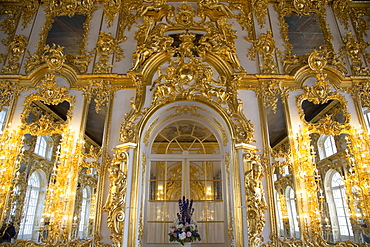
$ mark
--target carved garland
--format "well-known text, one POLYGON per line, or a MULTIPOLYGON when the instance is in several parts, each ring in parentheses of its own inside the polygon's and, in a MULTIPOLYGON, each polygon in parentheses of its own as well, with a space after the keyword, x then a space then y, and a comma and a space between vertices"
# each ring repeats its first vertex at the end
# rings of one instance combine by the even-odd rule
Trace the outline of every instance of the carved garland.
POLYGON ((124 172, 125 166, 127 165, 128 159, 127 153, 122 151, 117 151, 109 169, 109 173, 110 185, 108 197, 106 203, 103 208, 103 211, 108 212, 108 216, 107 219, 108 223, 108 227, 111 231, 112 235, 111 238, 114 246, 121 247, 123 240, 123 228, 125 217, 126 190, 127 186, 126 175, 124 172))

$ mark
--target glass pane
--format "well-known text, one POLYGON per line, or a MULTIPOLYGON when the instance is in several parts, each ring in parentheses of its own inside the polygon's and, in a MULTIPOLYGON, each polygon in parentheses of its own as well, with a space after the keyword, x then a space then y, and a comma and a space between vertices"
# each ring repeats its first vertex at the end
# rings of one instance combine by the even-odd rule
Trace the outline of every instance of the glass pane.
POLYGON ((220 148, 217 140, 214 134, 207 128, 203 125, 193 121, 183 120, 170 124, 162 129, 160 133, 156 137, 153 143, 151 151, 152 153, 163 154, 181 154, 185 152, 189 154, 205 154, 220 153, 220 148))
POLYGON ((150 177, 149 200, 178 200, 182 195, 182 161, 151 161, 150 177))
POLYGON ((192 198, 195 200, 222 200, 222 189, 221 166, 221 161, 190 161, 190 187, 192 198))

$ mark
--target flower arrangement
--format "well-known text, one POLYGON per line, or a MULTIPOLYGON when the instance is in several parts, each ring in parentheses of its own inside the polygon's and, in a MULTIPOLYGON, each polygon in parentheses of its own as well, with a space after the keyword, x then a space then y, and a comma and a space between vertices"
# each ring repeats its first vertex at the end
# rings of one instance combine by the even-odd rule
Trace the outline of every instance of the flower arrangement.
POLYGON ((201 239, 200 235, 199 235, 196 221, 191 219, 194 209, 192 208, 193 200, 189 200, 184 198, 183 196, 183 200, 179 199, 179 205, 180 213, 177 213, 177 219, 175 219, 173 224, 170 228, 169 237, 170 237, 169 242, 179 242, 182 246, 186 242, 192 242, 196 240, 200 241, 201 239))

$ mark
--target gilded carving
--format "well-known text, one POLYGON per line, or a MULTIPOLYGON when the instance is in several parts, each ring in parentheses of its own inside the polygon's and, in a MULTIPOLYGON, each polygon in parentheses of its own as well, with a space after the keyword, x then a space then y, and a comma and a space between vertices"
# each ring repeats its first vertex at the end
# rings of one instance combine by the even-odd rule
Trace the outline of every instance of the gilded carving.
POLYGON ((110 185, 108 197, 103 209, 104 211, 108 212, 108 226, 112 234, 111 238, 114 245, 119 247, 122 246, 123 234, 123 226, 125 219, 125 202, 127 183, 126 179, 126 175, 124 172, 124 168, 128 160, 127 154, 124 152, 120 152, 115 154, 115 156, 109 169, 109 173, 110 185))
MULTIPOLYGON (((133 55, 133 61, 134 59, 133 67, 130 71, 135 71, 142 67, 146 60, 151 56, 156 53, 162 52, 166 52, 169 54, 173 53, 171 46, 173 42, 173 38, 166 35, 163 33, 168 29, 168 25, 164 24, 165 23, 160 23, 151 30, 149 31, 149 27, 145 28, 145 30, 139 30, 135 37, 138 41, 138 46, 136 51, 133 55), (148 31, 148 35, 143 37, 141 31, 148 31)), ((139 28, 141 29, 144 27, 142 26, 139 28)))
POLYGON ((349 1, 347 0, 334 0, 332 4, 332 8, 335 13, 340 21, 345 27, 347 30, 349 26, 349 19, 350 21, 349 14, 350 14, 349 1))
POLYGON ((231 31, 229 26, 223 30, 218 28, 213 22, 208 22, 204 24, 205 31, 208 33, 202 37, 199 42, 200 45, 198 49, 199 53, 202 57, 207 57, 208 53, 214 54, 221 57, 231 65, 234 70, 241 71, 246 71, 242 67, 239 59, 236 54, 236 49, 235 45, 233 41, 236 37, 232 31, 231 31))
POLYGON ((74 16, 77 13, 82 13, 89 14, 94 7, 94 5, 93 0, 50 0, 49 3, 49 11, 53 13, 55 16, 60 15, 66 15, 70 17, 74 16))
POLYGON ((4 42, 3 43, 8 47, 7 52, 8 61, 7 59, 7 65, 4 65, 1 72, 4 74, 17 74, 19 71, 20 66, 19 59, 21 58, 25 51, 28 44, 28 42, 25 36, 23 35, 16 35, 11 39, 13 40, 8 40, 4 42))
POLYGON ((51 47, 48 45, 45 46, 43 55, 42 56, 42 61, 44 61, 51 71, 55 73, 56 72, 60 71, 65 62, 66 58, 65 54, 63 52, 63 48, 65 47, 61 47, 58 45, 53 44, 51 47))
POLYGON ((355 36, 350 32, 347 32, 345 38, 342 38, 343 42, 343 47, 341 48, 341 52, 346 54, 351 60, 351 69, 353 74, 356 75, 367 75, 370 73, 368 67, 363 67, 363 60, 362 56, 364 55, 365 49, 368 45, 367 43, 365 47, 364 44, 357 41, 355 36))
POLYGON ((288 88, 282 86, 282 81, 278 81, 274 79, 270 81, 265 81, 261 82, 261 86, 260 91, 257 91, 257 94, 261 95, 264 101, 264 104, 267 108, 267 106, 271 107, 272 111, 276 114, 277 104, 279 97, 283 97, 287 96, 287 94, 288 88))
POLYGON ((133 9, 138 8, 138 5, 140 4, 133 4, 129 3, 121 2, 120 12, 118 20, 117 35, 116 37, 118 40, 122 38, 126 29, 130 30, 133 25, 135 24, 135 20, 136 16, 132 11, 133 9))
POLYGON ((268 10, 268 0, 253 0, 251 3, 252 8, 258 22, 261 28, 266 24, 266 18, 268 10))
MULTIPOLYGON (((69 96, 68 94, 68 90, 67 88, 63 86, 63 87, 58 86, 55 81, 55 75, 51 74, 47 74, 45 80, 44 80, 42 85, 38 87, 39 91, 38 95, 41 97, 45 104, 58 104, 62 102, 67 99, 69 100, 67 101, 73 101, 71 100, 73 96, 69 96)), ((31 96, 32 98, 32 93, 31 96)))
MULTIPOLYGON (((73 111, 75 101, 75 97, 68 94, 68 89, 65 87, 61 87, 56 84, 55 79, 55 75, 51 74, 47 74, 45 79, 42 85, 38 86, 38 93, 32 93, 29 95, 24 103, 25 109, 21 116, 22 121, 24 124, 25 128, 28 128, 30 132, 35 133, 42 130, 47 131, 42 133, 46 134, 52 129, 56 130, 49 133, 60 133, 66 127, 68 123, 71 118, 71 114, 73 111), (57 105, 64 102, 64 101, 69 102, 69 110, 67 114, 67 121, 61 121, 56 118, 52 121, 52 116, 44 115, 41 111, 34 114, 36 118, 32 124, 27 124, 27 119, 32 110, 30 107, 33 103, 38 104, 39 101, 41 101, 45 104, 57 105)), ((45 107, 40 103, 38 108, 45 107)))
POLYGON ((307 16, 313 13, 318 14, 318 24, 324 35, 325 45, 328 54, 327 59, 327 63, 337 67, 337 69, 343 73, 343 74, 347 72, 345 67, 343 63, 343 58, 340 58, 338 54, 335 53, 334 48, 332 42, 333 37, 325 20, 325 8, 324 8, 327 4, 327 2, 323 0, 317 1, 297 0, 291 1, 283 0, 279 0, 275 7, 279 14, 279 18, 281 29, 281 34, 284 40, 285 51, 284 54, 279 55, 279 57, 282 62, 284 69, 284 73, 289 73, 297 67, 301 65, 306 64, 308 54, 304 55, 297 55, 293 54, 293 47, 289 40, 288 31, 288 25, 285 20, 285 17, 289 16, 293 13, 295 13, 299 16, 307 16))
POLYGON ((105 0, 107 1, 103 1, 103 8, 105 17, 105 21, 107 22, 109 28, 112 26, 114 18, 119 14, 119 11, 116 10, 120 10, 122 2, 120 1, 122 0, 105 0))
POLYGON ((352 7, 350 12, 349 13, 351 17, 352 24, 353 24, 356 35, 360 42, 364 43, 364 38, 366 34, 370 28, 370 24, 368 19, 367 21, 365 17, 370 15, 370 11, 369 8, 365 8, 365 7, 362 8, 352 7))
POLYGON ((194 20, 195 14, 195 10, 189 5, 187 5, 184 1, 178 8, 179 12, 175 15, 175 19, 176 23, 170 23, 173 25, 177 25, 183 29, 186 30, 190 29, 192 26, 196 24, 196 23, 194 20))
POLYGON ((115 54, 115 61, 118 62, 124 57, 123 53, 123 49, 119 46, 120 43, 125 41, 126 37, 122 38, 121 40, 117 40, 113 37, 111 33, 100 32, 98 39, 98 41, 94 50, 99 58, 97 62, 95 63, 94 68, 94 73, 104 74, 105 73, 109 73, 111 68, 114 66, 110 64, 109 65, 109 56, 115 54))
POLYGON ((39 42, 37 46, 38 48, 35 54, 32 55, 28 52, 27 61, 25 66, 25 70, 27 74, 29 73, 44 62, 42 58, 45 46, 49 31, 52 27, 55 17, 60 16, 67 16, 72 17, 77 14, 84 15, 86 16, 86 20, 83 24, 84 31, 82 40, 79 46, 79 54, 74 56, 67 53, 65 58, 68 63, 74 67, 81 73, 86 73, 90 59, 85 48, 87 44, 87 36, 90 26, 90 22, 92 18, 92 14, 96 9, 96 8, 91 0, 68 0, 64 1, 58 0, 50 0, 46 13, 45 23, 41 31, 40 38, 39 42))
POLYGON ((16 28, 20 18, 20 7, 16 5, 4 5, 3 8, 0 9, 0 15, 6 15, 6 17, 0 24, 1 30, 3 31, 11 37, 11 36, 15 34, 16 28))
POLYGON ((22 24, 23 28, 26 28, 27 26, 31 21, 34 17, 37 11, 38 11, 39 5, 40 5, 39 0, 28 0, 30 1, 25 1, 23 2, 22 11, 22 18, 23 22, 22 24))
POLYGON ((10 81, 1 81, 0 92, 1 97, 0 100, 0 112, 4 106, 10 106, 12 103, 13 99, 19 95, 19 88, 17 89, 18 84, 14 82, 10 81))
POLYGON ((233 17, 234 15, 230 8, 226 5, 222 3, 221 2, 220 4, 218 0, 198 0, 198 16, 202 18, 204 18, 208 17, 211 21, 216 23, 217 27, 219 28, 226 38, 228 38, 228 36, 227 32, 231 32, 228 30, 230 26, 225 23, 228 19, 233 17))
POLYGON ((352 96, 355 98, 359 97, 361 100, 361 106, 364 107, 370 107, 370 80, 364 80, 366 81, 361 81, 354 84, 350 92, 351 92, 352 96))
POLYGON ((245 2, 239 3, 235 2, 237 3, 231 3, 230 6, 231 9, 234 9, 239 11, 239 13, 235 14, 235 17, 242 28, 243 30, 247 29, 247 34, 246 38, 251 41, 254 37, 254 21, 252 11, 253 8, 249 2, 245 2))
POLYGON ((253 151, 245 153, 243 158, 245 174, 244 175, 245 184, 247 220, 248 224, 248 246, 259 246, 260 243, 263 242, 263 237, 261 233, 265 225, 266 221, 264 215, 267 206, 264 195, 264 190, 262 185, 263 169, 263 165, 260 156, 253 151))
POLYGON ((266 33, 262 33, 260 38, 256 40, 252 40, 253 45, 249 50, 248 55, 254 62, 256 54, 260 54, 262 56, 263 64, 259 64, 262 73, 278 73, 278 69, 277 64, 274 59, 275 53, 276 48, 274 39, 273 39, 271 30, 269 29, 266 33))

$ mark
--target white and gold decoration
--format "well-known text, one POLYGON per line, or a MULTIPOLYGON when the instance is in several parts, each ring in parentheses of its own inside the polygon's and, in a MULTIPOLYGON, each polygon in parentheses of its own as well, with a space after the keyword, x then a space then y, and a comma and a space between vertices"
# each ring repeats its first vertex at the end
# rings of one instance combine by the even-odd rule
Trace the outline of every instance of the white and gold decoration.
POLYGON ((322 246, 362 247, 370 245, 370 2, 350 0, 233 0, 227 1, 209 0, 175 1, 163 0, 54 0, 37 1, 7 0, 0 3, 0 246, 86 246, 149 247, 189 245, 193 247, 322 246), (191 220, 173 220, 177 217, 179 201, 191 207, 191 220))

